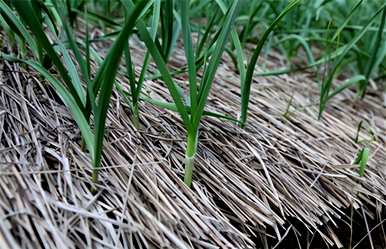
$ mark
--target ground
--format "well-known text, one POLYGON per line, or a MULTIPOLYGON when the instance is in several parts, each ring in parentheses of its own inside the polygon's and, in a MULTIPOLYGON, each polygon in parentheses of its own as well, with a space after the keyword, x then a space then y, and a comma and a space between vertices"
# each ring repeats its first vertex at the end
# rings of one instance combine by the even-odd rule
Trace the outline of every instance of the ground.
MULTIPOLYGON (((232 122, 205 117, 200 128, 198 153, 192 189, 187 188, 182 182, 185 138, 184 130, 177 114, 143 103, 141 107, 141 129, 135 129, 130 120, 130 110, 120 94, 114 93, 109 111, 103 160, 97 193, 91 192, 91 166, 87 152, 82 149, 79 131, 66 108, 52 90, 37 74, 21 65, 2 62, 0 90, 0 233, 0 248, 223 248, 332 248, 337 247, 354 248, 381 248, 385 246, 383 223, 385 215, 386 171, 386 112, 380 91, 370 91, 364 100, 356 100, 355 91, 347 90, 331 101, 322 119, 318 120, 318 84, 311 71, 279 76, 254 78, 248 123, 244 130, 232 122), (358 165, 352 164, 359 150, 365 145, 370 148, 370 158, 363 178, 358 173, 358 165), (354 142, 360 120, 364 124, 359 137, 363 144, 354 142)), ((239 82, 233 65, 229 59, 224 58, 211 92, 208 110, 222 112, 236 117, 240 107, 239 82)), ((144 89, 159 99, 169 99, 167 89, 160 80, 148 80, 144 89)), ((280 66, 281 56, 274 53, 261 60, 259 71, 280 66)), ((139 71, 143 54, 140 46, 133 44, 133 52, 139 71)), ((181 67, 182 50, 177 49, 170 65, 181 67)), ((121 76, 121 83, 125 85, 127 81, 121 76)), ((187 79, 181 75, 180 79, 183 83, 187 79)))

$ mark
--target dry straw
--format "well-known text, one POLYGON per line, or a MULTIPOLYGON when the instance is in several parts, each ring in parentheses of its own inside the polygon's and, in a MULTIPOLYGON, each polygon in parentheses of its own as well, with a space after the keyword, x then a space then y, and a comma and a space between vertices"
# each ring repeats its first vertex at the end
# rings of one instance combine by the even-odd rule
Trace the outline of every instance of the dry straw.
MULTIPOLYGON (((59 247, 64 244, 69 248, 93 246, 97 248, 106 247, 128 247, 140 244, 144 247, 164 246, 175 248, 213 248, 217 247, 252 248, 255 242, 250 238, 262 236, 268 239, 284 235, 286 229, 294 229, 284 221, 290 216, 299 219, 310 233, 322 236, 327 244, 341 243, 332 221, 344 220, 350 225, 350 217, 345 216, 340 210, 351 205, 357 208, 363 206, 369 216, 376 216, 366 206, 377 205, 384 206, 385 180, 386 173, 382 164, 386 161, 385 144, 385 115, 377 97, 371 96, 363 101, 359 112, 355 106, 340 104, 353 98, 355 92, 346 92, 332 100, 330 109, 325 112, 323 121, 316 121, 318 88, 304 73, 286 77, 258 78, 260 84, 252 86, 253 103, 250 112, 250 124, 245 131, 230 123, 224 123, 210 117, 203 120, 196 164, 196 179, 194 191, 185 187, 180 179, 184 171, 180 163, 184 157, 184 128, 175 114, 144 104, 142 121, 146 128, 143 132, 136 131, 128 117, 128 109, 117 93, 113 93, 113 98, 107 116, 107 138, 97 195, 93 195, 88 188, 91 183, 88 157, 74 140, 80 137, 74 131, 74 123, 69 113, 33 72, 27 72, 18 65, 2 64, 2 83, 0 90, 1 184, 0 230, 5 242, 3 248, 22 248, 41 247, 59 247), (357 165, 350 165, 359 147, 353 140, 357 131, 356 125, 371 109, 374 114, 370 120, 378 140, 371 145, 368 168, 364 177, 359 177, 357 165), (288 120, 282 116, 294 91, 288 120), (275 227, 277 232, 263 232, 271 227, 275 227), (235 222, 246 226, 234 226, 235 222)), ((232 115, 238 112, 238 81, 228 60, 220 68, 209 107, 232 115)), ((154 91, 154 97, 168 99, 167 88, 147 81, 143 88, 154 91)), ((132 49, 134 63, 140 66, 145 52, 135 45, 132 49)), ((360 139, 369 139, 367 132, 361 132, 360 139)), ((280 61, 280 56, 271 54, 272 61, 280 61)), ((182 65, 183 61, 173 59, 174 65, 182 65)), ((177 49, 176 53, 183 56, 183 51, 177 49)), ((279 66, 268 62, 270 66, 279 66)))

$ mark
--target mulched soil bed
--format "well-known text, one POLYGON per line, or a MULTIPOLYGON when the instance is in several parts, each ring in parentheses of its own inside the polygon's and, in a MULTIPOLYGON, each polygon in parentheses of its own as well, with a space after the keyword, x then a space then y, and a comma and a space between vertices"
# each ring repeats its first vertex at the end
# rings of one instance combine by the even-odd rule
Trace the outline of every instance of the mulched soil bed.
MULTIPOLYGON (((129 107, 118 94, 114 93, 109 111, 103 161, 97 193, 91 193, 91 167, 88 155, 81 148, 79 131, 69 113, 50 87, 33 72, 28 71, 20 65, 1 62, 0 105, 0 248, 252 248, 259 247, 296 248, 299 242, 304 248, 322 248, 355 245, 359 248, 377 247, 384 248, 385 238, 383 224, 385 216, 386 170, 386 109, 382 104, 381 94, 370 92, 363 101, 355 101, 355 91, 345 91, 330 102, 322 120, 318 121, 318 86, 309 73, 298 73, 288 76, 256 77, 252 88, 249 121, 244 131, 232 123, 205 117, 200 129, 198 153, 192 189, 186 188, 182 182, 185 139, 184 130, 177 114, 142 103, 141 110, 141 129, 137 130, 131 125, 129 107), (350 165, 363 145, 354 142, 360 120, 374 133, 375 141, 369 142, 370 156, 365 175, 360 178, 357 165, 350 165)), ((210 98, 208 110, 223 112, 237 118, 240 102, 238 77, 230 60, 226 57, 218 72, 210 98)), ((152 97, 169 100, 167 88, 160 81, 147 80, 144 91, 150 91, 152 97)), ((133 43, 133 52, 139 71, 144 52, 139 45, 133 43)), ((264 63, 271 68, 277 67, 281 60, 280 55, 272 54, 264 63)), ((184 53, 178 48, 170 65, 181 67, 184 53)), ((365 128, 360 134, 360 140, 371 140, 372 136, 365 128)), ((179 79, 182 83, 186 78, 182 75, 179 79)))

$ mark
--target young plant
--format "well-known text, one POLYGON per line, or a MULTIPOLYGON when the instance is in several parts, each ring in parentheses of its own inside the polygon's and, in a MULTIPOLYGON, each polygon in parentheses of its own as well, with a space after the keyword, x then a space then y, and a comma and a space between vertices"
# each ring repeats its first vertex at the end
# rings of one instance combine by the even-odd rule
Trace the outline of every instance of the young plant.
POLYGON ((358 164, 359 166, 359 174, 362 178, 364 175, 367 164, 369 155, 369 148, 367 147, 363 147, 358 153, 355 160, 354 160, 353 164, 358 164))
MULTIPOLYGON (((187 135, 187 144, 185 154, 185 170, 184 181, 186 185, 190 187, 192 183, 192 177, 193 173, 194 161, 197 151, 199 127, 201 119, 205 112, 205 107, 209 93, 213 83, 215 74, 219 65, 220 61, 222 55, 238 9, 238 1, 234 1, 229 8, 224 17, 221 30, 216 40, 208 63, 204 70, 202 79, 198 81, 197 76, 195 55, 192 42, 189 18, 190 14, 188 0, 182 0, 180 3, 181 14, 182 34, 184 44, 185 54, 187 60, 188 72, 189 97, 185 99, 179 89, 180 87, 174 82, 165 62, 164 58, 161 52, 154 42, 145 25, 141 20, 137 22, 138 31, 141 38, 147 47, 161 74, 163 80, 168 88, 175 105, 176 109, 179 114, 186 129, 187 135)), ((132 8, 133 4, 131 0, 126 0, 127 8, 132 8)))
MULTIPOLYGON (((152 39, 159 47, 165 61, 167 62, 175 45, 179 32, 180 26, 177 21, 174 21, 174 0, 166 0, 163 4, 161 0, 154 0, 152 4, 153 8, 152 15, 151 14, 150 34, 152 39), (157 36, 157 32, 159 24, 161 28, 160 41, 157 36)), ((142 90, 150 60, 150 55, 148 51, 146 51, 142 65, 141 71, 137 80, 132 60, 129 46, 127 46, 124 51, 126 66, 130 89, 130 93, 125 92, 121 85, 117 85, 117 90, 127 98, 132 111, 132 120, 133 124, 137 129, 140 128, 139 115, 139 102, 144 99, 142 96, 142 90)), ((124 6, 128 6, 128 4, 125 0, 121 0, 121 2, 124 6)))
MULTIPOLYGON (((356 44, 364 35, 368 30, 375 19, 383 10, 384 14, 386 10, 386 4, 383 4, 367 21, 367 22, 362 28, 351 40, 351 41, 342 47, 343 50, 335 62, 332 68, 325 79, 321 85, 320 97, 319 108, 319 120, 322 116, 322 114, 325 109, 327 102, 334 96, 338 93, 349 87, 355 83, 367 81, 368 75, 365 76, 361 75, 356 75, 346 81, 335 89, 331 89, 334 78, 338 71, 338 70, 342 65, 348 53, 354 48, 356 44)), ((366 89, 362 85, 363 90, 366 89)))
MULTIPOLYGON (((106 116, 113 87, 120 60, 124 49, 132 32, 136 22, 147 1, 143 0, 137 1, 136 5, 129 10, 126 21, 108 53, 106 58, 98 70, 96 77, 92 80, 89 76, 89 56, 86 52, 86 61, 81 55, 80 50, 69 26, 68 22, 64 17, 63 7, 62 2, 58 1, 55 4, 55 9, 60 17, 67 37, 67 41, 74 54, 82 74, 79 75, 76 65, 72 60, 63 42, 57 40, 56 44, 52 44, 43 29, 42 25, 35 14, 34 5, 37 0, 30 0, 26 1, 13 1, 12 3, 18 14, 35 38, 37 44, 42 47, 44 51, 50 58, 58 73, 59 78, 43 67, 42 64, 33 59, 29 59, 22 60, 2 53, 2 57, 6 59, 20 61, 25 63, 38 72, 48 81, 68 108, 79 127, 84 141, 91 156, 93 167, 92 178, 93 182, 97 182, 99 166, 100 167, 106 116), (90 124, 89 118, 92 113, 94 116, 94 125, 90 124), (82 85, 81 77, 86 84, 86 88, 82 85)), ((15 21, 17 18, 8 6, 0 1, 0 8, 4 11, 8 11, 7 15, 12 16, 15 21)), ((31 39, 28 35, 24 35, 26 40, 31 39)), ((32 39, 31 44, 35 44, 32 39)))
MULTIPOLYGON (((386 18, 386 7, 384 7, 382 13, 381 18, 381 22, 379 26, 377 34, 374 38, 374 42, 372 42, 373 46, 372 50, 366 70, 365 75, 366 79, 362 81, 359 82, 358 87, 358 95, 362 98, 364 97, 367 89, 369 79, 370 79, 371 75, 376 67, 380 48, 386 48, 385 42, 384 41, 382 46, 382 43, 385 24, 386 18)), ((379 57, 379 58, 383 59, 385 55, 384 53, 383 55, 379 57)))
MULTIPOLYGON (((132 113, 132 120, 133 124, 137 129, 140 128, 139 115, 139 103, 141 99, 141 93, 143 85, 145 79, 145 75, 150 61, 150 55, 148 51, 146 53, 144 58, 144 62, 142 63, 142 67, 138 81, 136 78, 134 67, 132 60, 129 45, 125 46, 124 55, 126 64, 126 68, 129 81, 130 89, 130 95, 125 94, 123 90, 120 85, 117 86, 118 90, 126 96, 131 100, 129 103, 131 107, 132 113)), ((161 0, 155 0, 153 4, 153 9, 151 21, 151 29, 150 31, 153 42, 156 37, 159 20, 160 16, 161 8, 161 0)))
POLYGON ((269 26, 263 34, 259 40, 248 64, 245 79, 244 81, 241 81, 241 111, 240 115, 239 122, 240 127, 244 128, 247 118, 248 107, 250 100, 250 94, 254 71, 259 56, 265 42, 268 38, 270 34, 285 15, 295 7, 299 4, 300 0, 291 0, 288 4, 284 9, 269 26))

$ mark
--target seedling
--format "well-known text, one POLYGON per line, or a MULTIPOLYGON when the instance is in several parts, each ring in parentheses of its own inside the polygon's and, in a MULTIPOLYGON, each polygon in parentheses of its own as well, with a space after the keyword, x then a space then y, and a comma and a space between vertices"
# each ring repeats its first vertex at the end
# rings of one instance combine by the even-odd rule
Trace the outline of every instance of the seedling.
POLYGON ((64 16, 63 7, 62 3, 58 1, 54 4, 56 13, 61 19, 68 43, 75 56, 77 62, 80 67, 81 75, 78 73, 76 65, 72 60, 63 42, 58 40, 55 45, 51 43, 44 31, 42 25, 34 13, 37 6, 37 0, 28 0, 24 1, 12 1, 13 6, 25 24, 31 31, 35 39, 31 37, 23 26, 21 26, 17 16, 12 12, 8 5, 1 2, 0 7, 10 19, 29 44, 38 44, 49 57, 59 74, 56 75, 44 68, 42 64, 35 60, 31 59, 19 59, 8 55, 2 54, 2 58, 24 62, 38 72, 50 83, 72 114, 79 127, 84 141, 91 156, 93 166, 92 181, 97 183, 98 175, 98 171, 101 163, 101 159, 105 126, 105 122, 111 94, 119 64, 124 48, 128 41, 137 20, 140 14, 147 2, 146 0, 137 1, 137 4, 129 10, 126 21, 118 35, 106 58, 98 70, 95 78, 90 80, 89 65, 89 55, 84 59, 81 55, 78 45, 64 16), (94 116, 94 121, 92 126, 89 118, 92 113, 94 116), (82 85, 81 77, 86 84, 86 88, 82 85))
POLYGON ((254 71, 257 63, 257 60, 259 56, 265 42, 268 38, 270 34, 285 15, 290 11, 298 4, 299 4, 300 0, 291 0, 286 7, 276 18, 270 25, 260 38, 258 42, 251 58, 248 64, 246 74, 245 81, 241 81, 241 110, 239 122, 240 120, 240 127, 244 128, 247 119, 247 115, 248 107, 250 100, 250 94, 254 71))
POLYGON ((356 159, 354 160, 354 164, 358 164, 359 166, 359 174, 360 176, 364 176, 365 171, 367 164, 369 153, 369 148, 366 147, 362 149, 358 152, 356 159))
MULTIPOLYGON (((194 161, 197 151, 199 127, 201 119, 203 115, 208 96, 213 83, 215 74, 220 62, 221 56, 225 48, 226 42, 232 27, 237 11, 238 1, 233 1, 224 17, 221 30, 216 38, 215 44, 208 63, 204 68, 203 76, 198 85, 195 55, 192 42, 190 25, 189 20, 189 5, 187 0, 182 0, 180 4, 182 31, 185 52, 188 68, 188 79, 190 106, 186 101, 186 99, 179 90, 179 86, 174 82, 163 57, 161 52, 154 42, 145 25, 141 20, 136 24, 141 38, 146 45, 156 64, 164 82, 168 88, 177 110, 186 129, 187 135, 187 142, 185 156, 185 168, 184 181, 187 186, 191 187, 193 173, 194 161), (188 105, 190 110, 186 109, 188 105)), ((130 1, 126 1, 128 9, 132 8, 134 4, 130 1)))

